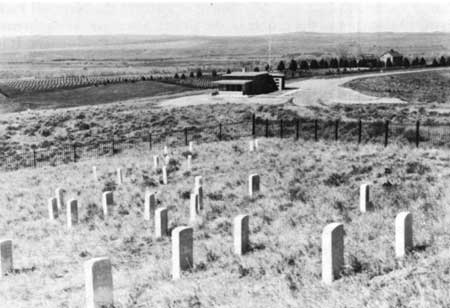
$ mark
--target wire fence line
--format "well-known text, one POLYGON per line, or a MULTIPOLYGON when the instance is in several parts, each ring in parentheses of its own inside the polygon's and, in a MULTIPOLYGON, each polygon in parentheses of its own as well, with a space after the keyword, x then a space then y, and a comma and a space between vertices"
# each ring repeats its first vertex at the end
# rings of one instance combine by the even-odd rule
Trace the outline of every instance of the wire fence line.
POLYGON ((173 130, 168 130, 157 134, 149 132, 138 137, 115 137, 108 141, 102 141, 86 144, 75 143, 43 148, 29 148, 25 150, 8 153, 0 163, 0 170, 5 171, 23 168, 35 168, 45 166, 54 166, 88 159, 112 156, 133 148, 146 149, 151 150, 164 145, 171 147, 187 146, 192 141, 199 143, 234 140, 245 137, 290 138, 294 140, 330 140, 350 142, 361 144, 372 143, 387 145, 393 143, 417 147, 422 146, 445 146, 450 144, 450 124, 423 125, 418 121, 414 123, 392 123, 388 121, 349 121, 303 118, 271 120, 258 117, 254 113, 250 120, 245 120, 237 122, 219 123, 211 125, 173 130))

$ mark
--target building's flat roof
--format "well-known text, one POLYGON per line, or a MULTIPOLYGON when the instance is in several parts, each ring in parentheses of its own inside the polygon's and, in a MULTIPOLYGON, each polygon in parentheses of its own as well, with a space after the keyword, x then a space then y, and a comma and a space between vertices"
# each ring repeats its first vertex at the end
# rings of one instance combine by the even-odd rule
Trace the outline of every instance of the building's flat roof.
POLYGON ((227 74, 221 75, 224 77, 253 77, 261 75, 268 74, 267 72, 233 72, 229 74, 227 74))
POLYGON ((273 72, 275 73, 269 73, 270 76, 280 77, 284 77, 286 76, 282 73, 277 73, 273 72))
POLYGON ((231 80, 222 80, 213 82, 214 84, 218 84, 235 85, 242 85, 253 81, 251 80, 245 80, 241 79, 239 80, 235 80, 229 79, 231 80))

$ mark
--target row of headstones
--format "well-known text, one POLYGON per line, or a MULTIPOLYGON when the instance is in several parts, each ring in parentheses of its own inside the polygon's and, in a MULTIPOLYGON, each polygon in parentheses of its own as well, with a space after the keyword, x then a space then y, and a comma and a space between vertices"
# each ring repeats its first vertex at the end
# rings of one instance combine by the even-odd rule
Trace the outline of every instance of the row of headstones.
MULTIPOLYGON (((84 266, 85 272, 85 282, 87 307, 97 308, 100 307, 110 307, 113 303, 113 286, 111 264, 109 258, 101 257, 103 258, 95 258, 85 262, 84 266)), ((194 262, 193 255, 193 228, 188 226, 182 226, 175 228, 172 232, 172 276, 173 280, 180 279, 182 271, 190 271, 193 267, 194 262)), ((233 221, 233 241, 234 253, 238 255, 243 255, 249 251, 249 215, 237 215, 233 221)), ((1 275, 3 276, 13 271, 13 261, 12 240, 0 240, 0 263, 1 275)))
MULTIPOLYGON (((156 193, 146 192, 144 200, 144 220, 150 220, 154 216, 155 233, 156 237, 160 237, 167 233, 168 209, 164 207, 156 209, 156 193)), ((190 206, 189 210, 190 216, 189 222, 193 223, 197 220, 197 216, 204 207, 203 196, 203 185, 201 176, 196 176, 195 178, 194 189, 190 196, 190 206)), ((48 200, 48 211, 50 220, 56 220, 59 216, 59 212, 62 210, 64 202, 64 190, 61 188, 56 188, 56 197, 53 197, 48 200)), ((69 229, 78 223, 78 203, 76 199, 70 199, 66 208, 67 226, 69 229)), ((114 203, 113 191, 107 191, 102 193, 102 208, 104 218, 112 214, 112 207, 114 203)), ((249 195, 252 198, 256 193, 260 191, 260 178, 258 174, 250 174, 248 183, 249 195)))
MULTIPOLYGON (((330 283, 334 280, 339 277, 341 271, 344 265, 344 244, 343 239, 344 233, 343 224, 339 223, 331 223, 324 228, 322 235, 322 280, 326 283, 330 283)), ((395 223, 395 252, 397 259, 405 256, 407 252, 413 248, 412 214, 408 212, 401 212, 396 216, 395 223)), ((365 183, 360 186, 360 211, 363 213, 373 210, 373 204, 370 200, 370 184, 365 183)))
MULTIPOLYGON (((86 299, 88 308, 109 307, 114 304, 113 293, 113 282, 111 262, 109 258, 105 257, 95 258, 85 262, 84 266, 85 276, 86 299)), ((175 228, 172 232, 172 280, 179 280, 183 271, 188 271, 192 270, 194 264, 193 251, 193 228, 188 226, 182 226, 175 228)), ((242 255, 248 252, 250 246, 249 241, 249 215, 237 215, 233 221, 233 250, 236 255, 242 255)))
MULTIPOLYGON (((170 160, 169 152, 167 146, 165 146, 163 152, 162 162, 161 171, 162 169, 163 184, 166 185, 168 184, 167 175, 167 166, 170 160)), ((253 139, 249 141, 249 151, 254 152, 259 146, 258 139, 253 139)), ((122 186, 123 182, 123 176, 121 168, 117 168, 117 184, 122 186)), ((153 155, 153 167, 156 171, 160 164, 160 155, 153 155)), ((192 155, 190 154, 186 156, 187 158, 186 168, 189 172, 192 168, 192 155)), ((97 169, 94 165, 93 170, 94 181, 98 181, 97 169)), ((193 154, 193 146, 194 146, 193 142, 189 142, 189 151, 193 154)))

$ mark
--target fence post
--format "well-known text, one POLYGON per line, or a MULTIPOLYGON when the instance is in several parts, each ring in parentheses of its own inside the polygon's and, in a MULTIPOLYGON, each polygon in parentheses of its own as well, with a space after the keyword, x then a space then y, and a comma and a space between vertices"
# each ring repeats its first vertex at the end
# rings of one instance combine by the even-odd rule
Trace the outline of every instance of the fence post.
POLYGON ((152 135, 153 134, 149 133, 149 148, 151 151, 152 147, 152 135))
POLYGON ((359 119, 358 126, 358 144, 360 144, 362 139, 362 121, 363 120, 359 119))
POLYGON ((386 148, 388 144, 389 132, 389 120, 386 120, 385 125, 385 138, 384 145, 386 148))
POLYGON ((339 125, 339 119, 337 119, 335 123, 335 141, 338 141, 338 137, 339 125))
POLYGON ((315 141, 318 141, 318 121, 316 118, 314 121, 314 137, 315 141))
POLYGON ((265 137, 268 138, 269 136, 269 121, 270 120, 266 119, 265 128, 265 137))
POLYGON ((77 161, 76 150, 76 144, 74 144, 73 147, 73 159, 75 163, 77 161))
POLYGON ((300 121, 297 117, 296 122, 296 140, 300 139, 299 138, 299 131, 300 121))
POLYGON ((36 151, 33 147, 33 165, 35 169, 36 167, 37 164, 36 163, 36 151))
POLYGON ((223 124, 219 123, 219 141, 222 141, 222 125, 223 124))
POLYGON ((420 122, 419 119, 416 123, 416 145, 417 149, 419 147, 420 135, 420 122))
POLYGON ((283 138, 283 121, 281 118, 280 122, 279 126, 280 124, 280 138, 283 138))
POLYGON ((254 113, 252 115, 252 136, 255 136, 256 134, 256 117, 254 113))
POLYGON ((113 136, 112 143, 112 155, 116 154, 115 153, 115 145, 114 138, 113 136))
POLYGON ((186 128, 184 129, 185 141, 185 145, 188 146, 188 129, 186 128))

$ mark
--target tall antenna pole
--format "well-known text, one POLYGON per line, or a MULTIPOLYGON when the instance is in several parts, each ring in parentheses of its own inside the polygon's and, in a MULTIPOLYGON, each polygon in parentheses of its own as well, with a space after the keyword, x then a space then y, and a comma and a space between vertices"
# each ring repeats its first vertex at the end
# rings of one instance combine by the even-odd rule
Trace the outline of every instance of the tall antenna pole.
POLYGON ((268 48, 268 59, 269 71, 273 70, 272 69, 271 64, 271 49, 272 45, 271 28, 271 23, 269 23, 269 31, 268 48))

